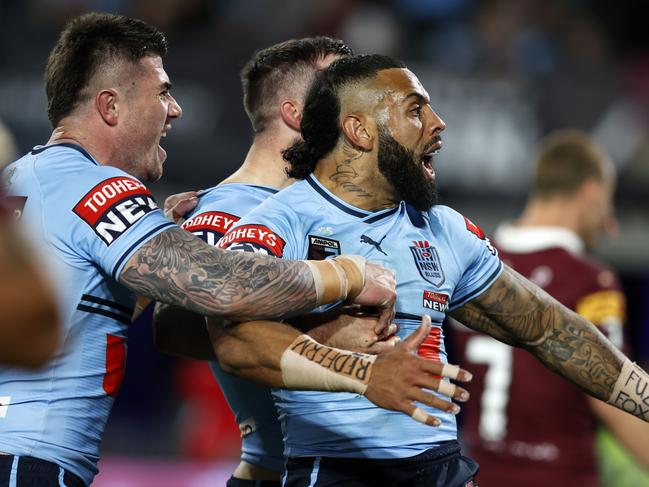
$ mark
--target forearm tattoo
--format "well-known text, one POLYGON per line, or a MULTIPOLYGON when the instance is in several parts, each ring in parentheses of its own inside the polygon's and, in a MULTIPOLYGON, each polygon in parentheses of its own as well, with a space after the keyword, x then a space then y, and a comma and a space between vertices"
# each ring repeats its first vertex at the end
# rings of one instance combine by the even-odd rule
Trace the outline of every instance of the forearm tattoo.
POLYGON ((503 274, 486 292, 453 313, 453 317, 474 329, 487 333, 507 343, 527 349, 549 368, 567 378, 592 395, 606 401, 611 395, 625 358, 604 336, 596 327, 552 298, 544 291, 506 266, 503 274))
POLYGON ((266 317, 276 317, 308 311, 316 305, 316 293, 311 272, 303 262, 284 260, 250 253, 225 251, 209 246, 193 235, 179 228, 172 228, 161 233, 142 246, 128 261, 120 275, 120 281, 134 292, 158 301, 183 307, 203 315, 219 315, 238 320, 251 320, 266 317))

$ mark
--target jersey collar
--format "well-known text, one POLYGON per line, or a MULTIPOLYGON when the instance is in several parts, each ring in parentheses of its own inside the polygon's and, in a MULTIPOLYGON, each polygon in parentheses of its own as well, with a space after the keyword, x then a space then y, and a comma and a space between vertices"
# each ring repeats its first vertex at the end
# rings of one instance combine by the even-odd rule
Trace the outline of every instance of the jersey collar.
POLYGON ((79 152, 86 158, 96 165, 100 165, 84 148, 79 145, 71 143, 58 143, 47 145, 34 147, 30 153, 34 155, 42 152, 49 149, 53 148, 64 147, 69 148, 75 150, 79 152))
POLYGON ((562 227, 548 226, 516 226, 509 223, 499 225, 494 234, 494 239, 497 246, 505 252, 518 253, 534 252, 554 248, 562 248, 574 254, 582 254, 584 251, 584 243, 576 233, 568 229, 562 227))
POLYGON ((325 187, 318 180, 312 173, 305 180, 308 185, 325 200, 342 211, 367 223, 375 223, 397 212, 403 204, 403 201, 396 207, 385 209, 375 212, 371 212, 356 207, 349 204, 332 193, 325 187))

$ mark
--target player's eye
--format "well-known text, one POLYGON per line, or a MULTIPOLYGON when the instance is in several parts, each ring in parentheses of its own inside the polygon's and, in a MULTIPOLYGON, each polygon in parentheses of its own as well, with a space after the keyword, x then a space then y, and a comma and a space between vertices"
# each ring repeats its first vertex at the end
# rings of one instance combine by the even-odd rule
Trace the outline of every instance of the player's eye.
POLYGON ((422 106, 420 105, 416 105, 411 109, 411 113, 418 117, 421 115, 422 110, 422 106))

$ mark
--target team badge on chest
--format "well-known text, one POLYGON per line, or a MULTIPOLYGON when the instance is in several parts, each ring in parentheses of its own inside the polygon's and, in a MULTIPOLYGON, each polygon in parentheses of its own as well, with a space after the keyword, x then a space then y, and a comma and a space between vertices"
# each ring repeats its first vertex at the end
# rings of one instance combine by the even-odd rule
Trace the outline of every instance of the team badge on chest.
POLYGON ((420 275, 427 281, 437 288, 445 282, 445 276, 443 271, 438 253, 435 247, 430 246, 429 241, 413 241, 414 246, 409 246, 420 275))

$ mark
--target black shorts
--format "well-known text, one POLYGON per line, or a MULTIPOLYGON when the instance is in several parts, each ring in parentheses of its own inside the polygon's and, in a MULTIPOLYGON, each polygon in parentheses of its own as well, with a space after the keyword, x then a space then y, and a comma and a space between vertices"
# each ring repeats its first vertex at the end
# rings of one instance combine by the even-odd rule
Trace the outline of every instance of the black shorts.
POLYGON ((239 479, 231 476, 227 482, 225 487, 281 487, 281 483, 278 481, 262 480, 249 480, 239 479))
POLYGON ((288 459, 285 487, 328 487, 335 486, 358 487, 393 487, 397 486, 408 487, 478 487, 474 480, 479 468, 476 462, 460 454, 460 447, 457 441, 450 441, 413 457, 398 459, 379 460, 375 459, 318 457, 297 457, 288 459))
POLYGON ((0 487, 86 487, 85 483, 77 476, 65 470, 61 467, 51 462, 31 457, 7 455, 0 455, 0 487))

